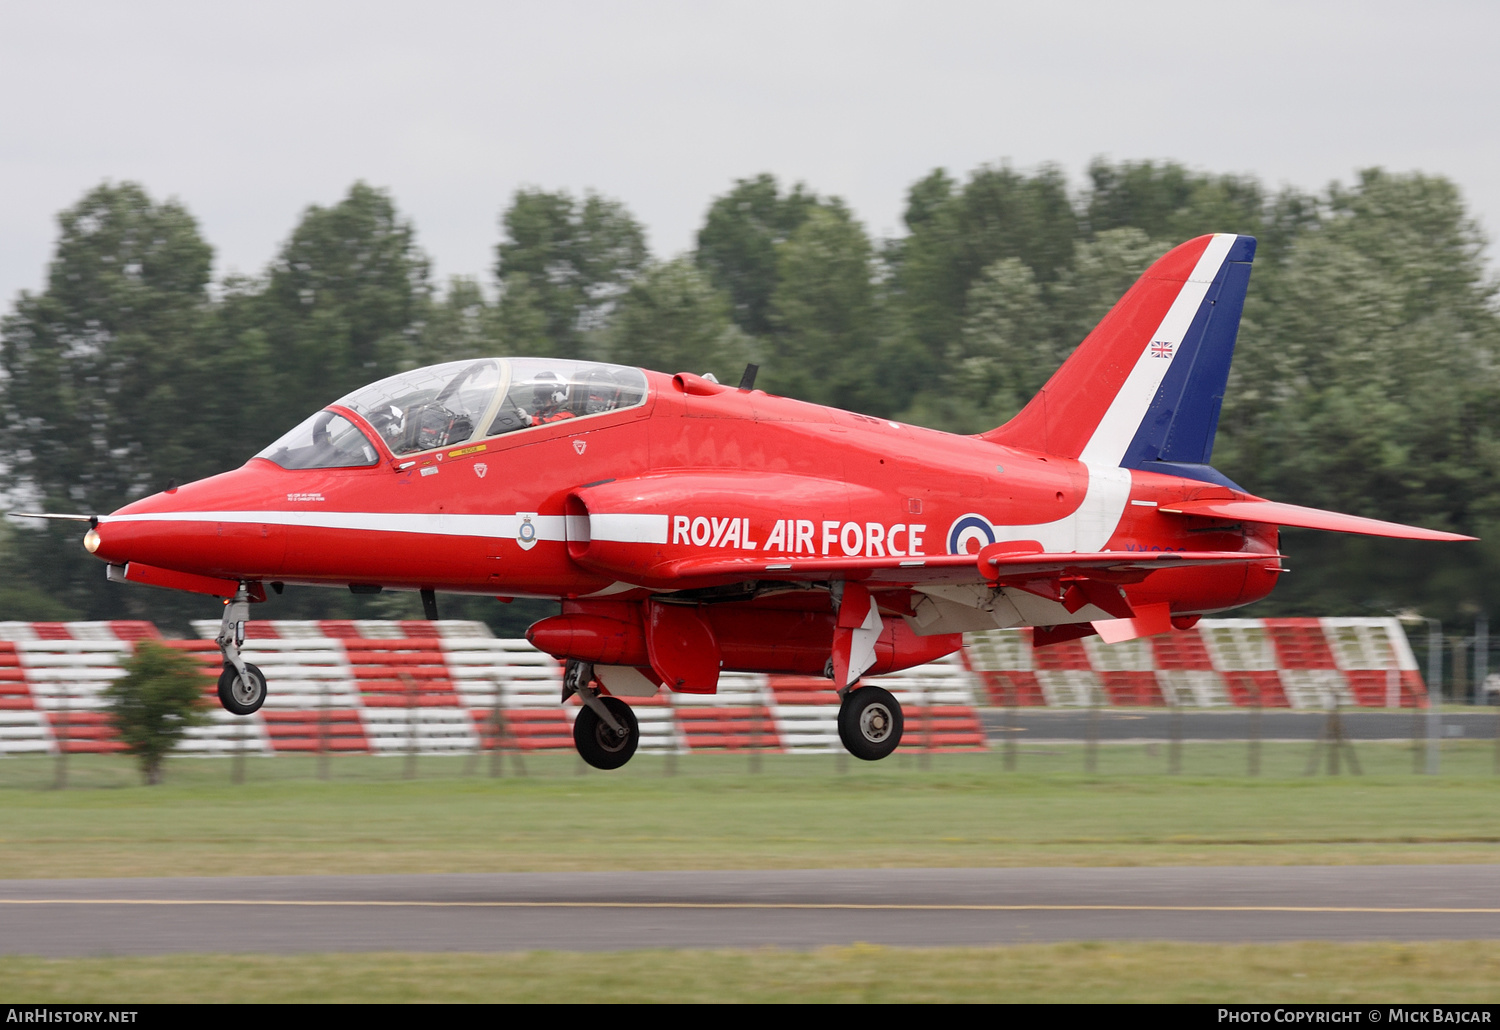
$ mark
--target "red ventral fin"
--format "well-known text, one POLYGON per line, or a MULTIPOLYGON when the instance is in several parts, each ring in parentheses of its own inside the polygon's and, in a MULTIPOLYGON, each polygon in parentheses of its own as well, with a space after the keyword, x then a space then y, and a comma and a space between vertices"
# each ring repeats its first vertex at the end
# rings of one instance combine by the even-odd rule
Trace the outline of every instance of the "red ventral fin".
POLYGON ((1169 632, 1174 628, 1169 604, 1161 603, 1138 606, 1134 617, 1111 620, 1097 620, 1092 623, 1094 629, 1106 643, 1114 643, 1169 632))
POLYGON ((1068 583, 1063 593, 1062 602, 1064 608, 1071 613, 1076 613, 1086 605, 1091 604, 1120 620, 1134 619, 1136 613, 1118 586, 1090 579, 1079 579, 1068 583))

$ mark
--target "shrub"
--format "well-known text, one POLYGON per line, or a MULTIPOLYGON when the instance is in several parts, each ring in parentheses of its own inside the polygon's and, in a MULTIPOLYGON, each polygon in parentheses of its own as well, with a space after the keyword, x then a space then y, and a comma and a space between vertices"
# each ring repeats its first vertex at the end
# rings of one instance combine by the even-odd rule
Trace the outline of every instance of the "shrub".
POLYGON ((203 696, 206 674, 191 655, 148 641, 137 643, 134 655, 122 664, 127 674, 117 680, 103 693, 111 709, 111 719, 129 752, 137 758, 146 782, 152 785, 160 782, 163 758, 185 737, 187 728, 208 722, 203 696))

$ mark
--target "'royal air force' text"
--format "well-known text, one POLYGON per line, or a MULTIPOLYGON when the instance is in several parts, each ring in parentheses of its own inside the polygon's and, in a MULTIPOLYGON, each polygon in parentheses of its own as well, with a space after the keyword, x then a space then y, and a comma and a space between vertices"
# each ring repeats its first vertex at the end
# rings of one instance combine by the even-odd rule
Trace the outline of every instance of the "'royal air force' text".
POLYGON ((673 516, 671 542, 675 544, 755 550, 788 555, 888 557, 919 557, 925 555, 923 538, 927 524, 823 521, 819 522, 800 519, 779 519, 772 524, 763 541, 756 539, 763 530, 753 533, 749 517, 712 518, 673 516))

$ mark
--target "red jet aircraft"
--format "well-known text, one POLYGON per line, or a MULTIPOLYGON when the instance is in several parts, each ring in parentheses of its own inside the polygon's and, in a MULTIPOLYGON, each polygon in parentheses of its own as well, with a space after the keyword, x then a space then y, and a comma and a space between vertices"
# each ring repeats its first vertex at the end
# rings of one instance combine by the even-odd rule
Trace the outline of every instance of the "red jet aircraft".
POLYGON ((984 435, 958 436, 754 391, 752 365, 738 389, 704 377, 561 359, 510 358, 458 361, 399 374, 349 394, 307 419, 240 469, 154 495, 93 519, 84 543, 115 579, 222 596, 220 700, 232 713, 254 713, 267 696, 265 677, 239 655, 251 603, 287 583, 421 591, 430 618, 435 590, 559 599, 561 612, 530 627, 532 644, 567 662, 563 697, 579 694, 575 741, 582 758, 601 769, 622 766, 638 746, 638 726, 626 699, 667 689, 712 694, 722 670, 827 675, 842 698, 838 727, 849 752, 871 761, 890 754, 902 739, 902 710, 891 693, 860 678, 928 663, 959 648, 962 632, 1033 625, 1038 646, 1096 632, 1111 641, 1164 632, 1266 596, 1281 573, 1278 525, 1428 540, 1473 539, 1259 499, 1208 465, 1255 248, 1252 238, 1219 233, 1182 244, 1154 263, 1016 418, 984 435))

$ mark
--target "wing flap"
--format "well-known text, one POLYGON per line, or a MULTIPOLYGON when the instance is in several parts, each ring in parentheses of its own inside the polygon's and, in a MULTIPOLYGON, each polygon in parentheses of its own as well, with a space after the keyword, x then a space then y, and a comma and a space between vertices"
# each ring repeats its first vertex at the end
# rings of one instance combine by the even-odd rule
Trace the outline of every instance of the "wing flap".
POLYGON ((1164 514, 1227 519, 1293 527, 1405 539, 1440 541, 1471 541, 1478 538, 1284 503, 1257 499, 1208 499, 1161 504, 1157 510, 1164 514))

